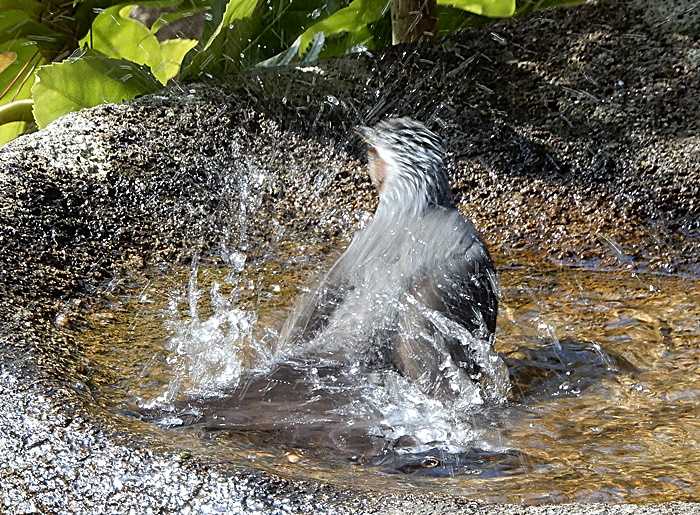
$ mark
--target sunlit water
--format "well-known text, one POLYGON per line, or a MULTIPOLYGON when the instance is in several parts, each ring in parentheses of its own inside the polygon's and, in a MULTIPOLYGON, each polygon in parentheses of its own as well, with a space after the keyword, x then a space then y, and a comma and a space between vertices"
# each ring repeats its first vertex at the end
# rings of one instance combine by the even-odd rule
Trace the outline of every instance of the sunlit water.
POLYGON ((195 259, 192 266, 124 280, 89 317, 92 327, 80 336, 96 369, 94 393, 98 401, 120 416, 143 420, 192 443, 192 448, 203 445, 219 459, 249 464, 279 473, 378 488, 421 487, 493 501, 529 502, 698 500, 700 420, 700 280, 623 272, 500 264, 502 294, 496 347, 508 366, 511 386, 506 403, 454 403, 435 400, 393 372, 367 371, 352 363, 312 360, 276 349, 278 332, 299 293, 338 257, 340 244, 298 246, 293 239, 277 242, 275 250, 256 257, 240 252, 228 253, 225 265, 195 259))

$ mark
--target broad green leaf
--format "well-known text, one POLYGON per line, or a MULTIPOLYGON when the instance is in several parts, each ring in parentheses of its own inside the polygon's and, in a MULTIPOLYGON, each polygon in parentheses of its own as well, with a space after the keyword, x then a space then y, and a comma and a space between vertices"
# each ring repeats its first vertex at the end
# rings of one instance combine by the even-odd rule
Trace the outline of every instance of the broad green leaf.
POLYGON ((251 42, 264 30, 262 14, 265 0, 229 0, 223 9, 223 1, 212 2, 212 8, 209 13, 213 17, 211 21, 205 24, 202 42, 195 53, 190 54, 184 66, 183 75, 187 78, 192 79, 204 73, 221 77, 227 76, 238 71, 249 63, 245 53, 251 42))
POLYGON ((221 20, 212 34, 207 41, 203 49, 206 50, 212 45, 214 41, 221 33, 224 28, 233 28, 232 26, 236 21, 243 20, 252 16, 258 4, 258 0, 229 0, 221 20))
MULTIPOLYGON (((12 40, 10 41, 0 42, 0 109, 6 108, 11 103, 18 105, 18 101, 28 99, 31 94, 31 88, 35 79, 35 68, 45 62, 36 43, 28 40, 12 40)), ((13 121, 13 122, 0 124, 0 146, 23 133, 28 124, 24 121, 13 121)), ((14 115, 9 118, 15 120, 26 118, 26 113, 15 110, 14 115), (18 117, 17 113, 23 115, 18 117)), ((6 119, 10 111, 4 110, 6 119)))
POLYGON ((11 123, 0 125, 0 147, 24 133, 27 123, 25 122, 15 122, 11 123))
POLYGON ((157 39, 143 23, 128 17, 134 5, 125 5, 121 4, 106 9, 96 17, 93 23, 91 32, 80 41, 81 46, 86 45, 109 57, 128 60, 138 64, 145 64, 149 66, 157 65, 160 61, 160 45, 157 39))
POLYGON ((348 48, 366 41, 369 33, 367 26, 381 19, 388 10, 390 5, 389 0, 353 0, 349 5, 308 28, 299 38, 299 56, 303 55, 309 48, 311 42, 316 34, 322 33, 327 37, 344 33, 351 34, 348 43, 348 48))
POLYGON ((94 20, 105 9, 114 6, 116 2, 113 0, 73 0, 73 12, 72 16, 75 29, 76 37, 81 38, 88 34, 94 20))
POLYGON ((0 66, 0 104, 30 97, 30 91, 34 81, 34 73, 35 67, 45 62, 39 51, 38 45, 34 42, 24 39, 0 42, 0 54, 6 58, 14 57, 11 62, 5 61, 5 67, 0 66))
POLYGON ((152 73, 162 84, 166 84, 170 79, 176 76, 179 71, 182 61, 188 52, 197 45, 198 41, 190 39, 171 39, 160 43, 160 62, 155 66, 151 67, 152 73))
MULTIPOLYGON (((105 10, 94 20, 91 33, 85 36, 81 42, 82 46, 92 44, 92 49, 96 50, 109 57, 120 59, 126 59, 135 63, 148 66, 154 75, 163 85, 178 73, 182 60, 187 52, 197 44, 196 40, 175 39, 160 43, 152 31, 142 23, 129 17, 134 4, 120 4, 105 10)), ((183 0, 157 0, 138 4, 153 7, 171 6, 180 4, 183 0)))
MULTIPOLYGON (((275 55, 293 46, 298 37, 308 28, 326 18, 341 8, 346 6, 349 1, 331 0, 283 0, 267 3, 267 9, 263 8, 257 14, 261 19, 260 30, 255 33, 250 42, 243 50, 246 64, 257 63, 266 60, 275 61, 281 58, 275 55)), ((293 51, 293 58, 299 49, 293 51)))
POLYGON ((146 93, 156 91, 160 86, 145 69, 129 61, 109 58, 96 53, 88 51, 81 57, 40 67, 37 72, 37 79, 32 90, 32 96, 34 100, 34 116, 41 129, 57 118, 67 113, 103 103, 124 101, 146 93))
POLYGON ((41 12, 42 8, 41 4, 36 0, 0 0, 0 12, 11 10, 20 10, 25 12, 34 18, 38 17, 41 12))
MULTIPOLYGON (((114 7, 116 4, 127 5, 127 4, 154 7, 176 7, 183 3, 183 0, 164 0, 156 2, 147 0, 73 0, 74 11, 71 17, 71 23, 75 28, 75 34, 80 38, 84 38, 85 35, 89 35, 89 31, 96 16, 106 8, 114 7)), ((188 4, 203 2, 210 2, 214 0, 185 0, 188 4)))
POLYGON ((33 16, 30 12, 19 9, 0 9, 0 42, 17 39, 29 39, 35 41, 45 48, 56 48, 60 46, 64 40, 63 36, 50 29, 46 26, 34 20, 33 16))
POLYGON ((176 21, 196 15, 207 11, 207 8, 188 8, 182 9, 172 12, 162 12, 160 15, 152 25, 150 30, 154 35, 161 29, 176 21))
POLYGON ((515 0, 437 0, 438 5, 450 6, 479 15, 489 17, 511 17, 515 12, 516 3, 515 0))

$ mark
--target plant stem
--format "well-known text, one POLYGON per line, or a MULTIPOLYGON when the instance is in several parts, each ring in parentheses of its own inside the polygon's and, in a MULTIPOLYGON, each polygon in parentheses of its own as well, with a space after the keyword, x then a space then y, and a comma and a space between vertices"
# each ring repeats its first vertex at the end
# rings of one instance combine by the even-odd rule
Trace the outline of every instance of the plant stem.
POLYGON ((409 43, 425 39, 431 39, 434 35, 437 19, 434 15, 436 4, 436 0, 392 0, 391 8, 392 22, 392 44, 409 43))
POLYGON ((0 125, 8 123, 24 121, 25 122, 33 122, 34 120, 32 110, 33 104, 33 100, 29 99, 24 99, 11 102, 0 106, 0 125))

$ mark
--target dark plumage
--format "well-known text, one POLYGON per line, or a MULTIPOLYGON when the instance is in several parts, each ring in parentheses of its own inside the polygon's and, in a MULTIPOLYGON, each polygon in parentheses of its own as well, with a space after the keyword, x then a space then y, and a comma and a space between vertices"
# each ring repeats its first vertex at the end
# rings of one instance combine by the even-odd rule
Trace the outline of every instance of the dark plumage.
MULTIPOLYGON (((306 350, 320 353, 354 355, 370 367, 392 367, 416 383, 427 393, 443 397, 474 396, 479 382, 485 390, 495 382, 503 382, 502 363, 492 350, 498 306, 496 273, 487 249, 470 222, 462 217, 454 206, 444 165, 444 150, 437 136, 420 123, 404 118, 384 120, 373 128, 363 128, 359 131, 369 146, 369 173, 381 199, 372 222, 356 234, 349 247, 333 266, 317 290, 298 307, 283 329, 282 340, 291 343, 305 342, 306 350)), ((482 390, 480 397, 491 397, 490 392, 482 390)))

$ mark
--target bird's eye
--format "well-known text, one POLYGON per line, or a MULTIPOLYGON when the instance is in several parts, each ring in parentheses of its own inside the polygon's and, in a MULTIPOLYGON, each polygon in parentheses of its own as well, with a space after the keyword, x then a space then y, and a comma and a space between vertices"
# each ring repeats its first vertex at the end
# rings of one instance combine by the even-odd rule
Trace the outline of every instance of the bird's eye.
POLYGON ((368 161, 372 162, 378 158, 378 154, 376 150, 373 148, 369 148, 367 153, 368 157, 368 161))

